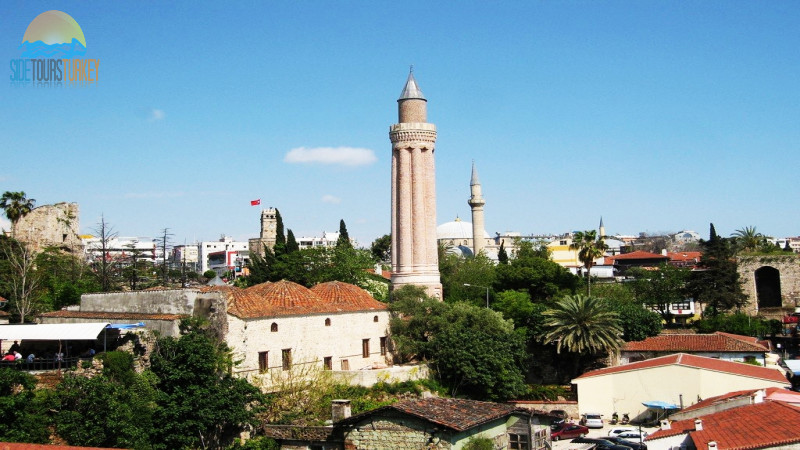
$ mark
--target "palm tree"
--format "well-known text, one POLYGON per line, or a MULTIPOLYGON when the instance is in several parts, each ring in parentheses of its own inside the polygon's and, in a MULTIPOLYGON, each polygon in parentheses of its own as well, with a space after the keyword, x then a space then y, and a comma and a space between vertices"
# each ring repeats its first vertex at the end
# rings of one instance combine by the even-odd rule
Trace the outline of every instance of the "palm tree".
POLYGON ((587 296, 591 296, 590 289, 591 282, 590 269, 594 264, 594 260, 603 256, 606 249, 608 248, 602 237, 598 237, 596 230, 588 230, 583 232, 579 231, 574 233, 572 242, 569 247, 572 250, 578 250, 578 258, 583 264, 586 270, 587 286, 587 296))
POLYGON ((15 235, 16 225, 20 219, 32 211, 35 205, 35 199, 26 199, 24 191, 16 192, 5 191, 0 199, 0 206, 5 212, 6 217, 11 221, 12 228, 11 233, 13 238, 15 235))
POLYGON ((596 354, 606 352, 615 352, 621 348, 623 342, 621 338, 623 332, 618 315, 608 307, 602 299, 577 294, 572 296, 567 296, 560 300, 551 308, 544 311, 545 320, 544 325, 549 330, 544 337, 544 343, 555 343, 558 354, 563 349, 576 354, 596 354))
POLYGON ((762 233, 756 231, 756 226, 748 226, 735 231, 731 236, 735 237, 737 242, 743 250, 750 251, 755 251, 759 246, 764 237, 762 233))

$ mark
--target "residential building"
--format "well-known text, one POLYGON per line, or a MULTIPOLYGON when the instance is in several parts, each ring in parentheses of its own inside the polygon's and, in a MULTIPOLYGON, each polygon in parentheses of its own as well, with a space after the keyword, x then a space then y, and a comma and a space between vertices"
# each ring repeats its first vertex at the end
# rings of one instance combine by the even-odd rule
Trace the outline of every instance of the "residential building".
POLYGON ((587 372, 571 381, 577 386, 580 413, 595 412, 610 417, 614 411, 628 412, 632 421, 645 421, 654 419, 654 413, 642 404, 643 402, 662 401, 683 407, 704 398, 739 390, 789 386, 786 375, 780 370, 682 353, 670 355, 587 372))
POLYGON ((218 241, 205 241, 198 244, 199 261, 200 263, 199 272, 203 273, 210 269, 215 271, 220 275, 228 271, 233 271, 238 267, 243 267, 249 259, 249 243, 245 242, 235 241, 228 236, 222 235, 218 241))
POLYGON ((797 425, 800 421, 800 408, 780 401, 766 401, 733 408, 694 418, 685 419, 672 422, 664 420, 660 430, 649 435, 645 440, 649 450, 694 449, 702 450, 733 449, 784 449, 800 447, 800 434, 797 430, 797 425))
POLYGON ((529 411, 511 405, 462 399, 430 397, 422 399, 406 400, 351 416, 348 401, 334 400, 334 422, 332 427, 265 426, 265 434, 279 441, 283 448, 363 449, 386 448, 407 448, 411 449, 436 448, 461 449, 472 439, 485 438, 492 441, 493 448, 512 449, 544 449, 550 446, 549 425, 539 424, 537 417, 529 411))
POLYGON ((605 258, 605 264, 613 264, 615 271, 618 275, 625 275, 628 269, 635 267, 656 267, 669 261, 669 256, 642 251, 633 251, 635 252, 626 253, 608 257, 605 258))
POLYGON ((780 401, 795 406, 800 406, 800 393, 788 389, 778 388, 768 388, 764 389, 755 389, 736 391, 713 397, 704 399, 693 405, 671 414, 668 418, 672 421, 695 418, 721 411, 737 407, 760 403, 766 401, 780 401))
POLYGON ((102 261, 103 257, 110 262, 116 262, 127 266, 134 256, 141 261, 145 260, 156 263, 157 247, 156 241, 150 237, 121 237, 117 236, 106 239, 105 246, 101 237, 90 236, 82 236, 83 245, 85 260, 90 263, 102 261))
MULTIPOLYGON (((340 234, 339 232, 323 232, 321 236, 303 237, 296 238, 296 241, 300 249, 315 248, 321 247, 330 248, 335 247, 338 241, 340 234)), ((355 244, 351 238, 351 244, 355 244)))
POLYGON ((764 367, 767 363, 766 354, 770 352, 770 342, 751 337, 721 332, 716 332, 712 334, 665 334, 649 337, 641 341, 631 341, 626 343, 620 352, 620 363, 625 364, 677 353, 683 353, 735 362, 744 362, 757 363, 764 367))

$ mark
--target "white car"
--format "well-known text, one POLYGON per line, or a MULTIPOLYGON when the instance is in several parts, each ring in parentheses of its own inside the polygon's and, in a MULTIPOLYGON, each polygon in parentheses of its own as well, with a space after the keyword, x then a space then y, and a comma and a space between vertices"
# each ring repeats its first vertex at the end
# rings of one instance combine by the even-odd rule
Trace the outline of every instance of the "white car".
POLYGON ((635 430, 625 431, 618 434, 617 433, 617 437, 632 441, 639 442, 643 441, 648 434, 649 433, 643 430, 633 429, 635 430))
POLYGON ((612 427, 608 433, 608 436, 612 437, 617 436, 621 433, 626 432, 632 431, 636 431, 636 428, 629 426, 625 426, 621 427, 612 427))
POLYGON ((603 422, 601 414, 591 413, 586 413, 581 416, 580 423, 588 428, 603 428, 603 422))

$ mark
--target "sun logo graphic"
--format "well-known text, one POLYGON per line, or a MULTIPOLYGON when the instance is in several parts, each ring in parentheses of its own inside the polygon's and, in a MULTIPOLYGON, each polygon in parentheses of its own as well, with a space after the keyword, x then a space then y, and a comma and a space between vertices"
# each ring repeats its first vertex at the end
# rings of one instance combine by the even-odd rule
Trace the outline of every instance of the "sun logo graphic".
POLYGON ((86 41, 83 31, 75 19, 62 11, 52 10, 40 14, 31 21, 25 32, 20 46, 21 58, 10 60, 11 74, 10 79, 13 86, 54 87, 81 87, 96 84, 98 80, 99 68, 99 60, 82 58, 86 52, 86 41))

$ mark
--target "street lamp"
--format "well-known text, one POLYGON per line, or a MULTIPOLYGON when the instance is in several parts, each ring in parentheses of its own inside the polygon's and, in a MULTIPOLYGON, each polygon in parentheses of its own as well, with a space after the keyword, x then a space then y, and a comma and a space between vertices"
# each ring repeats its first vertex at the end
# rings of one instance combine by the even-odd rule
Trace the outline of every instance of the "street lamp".
POLYGON ((473 287, 486 289, 486 308, 489 308, 489 290, 490 288, 485 286, 471 285, 473 284, 464 283, 463 286, 469 287, 473 287))

